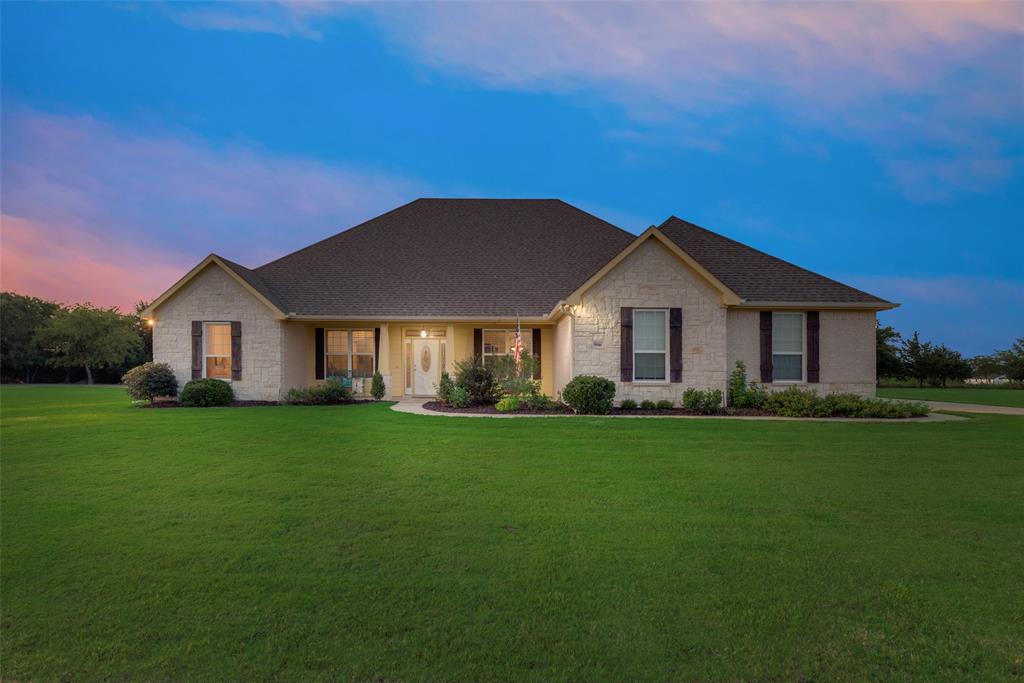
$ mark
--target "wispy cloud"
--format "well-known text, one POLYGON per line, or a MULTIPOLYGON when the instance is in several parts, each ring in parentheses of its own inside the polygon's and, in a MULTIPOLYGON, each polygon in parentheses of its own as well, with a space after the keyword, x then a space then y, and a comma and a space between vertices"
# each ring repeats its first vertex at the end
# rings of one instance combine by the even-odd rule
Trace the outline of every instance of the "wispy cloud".
POLYGON ((395 47, 437 71, 461 75, 493 88, 592 95, 621 104, 639 126, 609 131, 610 138, 693 148, 712 153, 726 151, 735 131, 721 122, 721 114, 753 105, 767 106, 798 127, 872 145, 892 183, 912 202, 933 202, 1001 186, 1020 164, 998 127, 1017 125, 1024 114, 1024 77, 1020 66, 1024 43, 1024 4, 1013 2, 833 2, 539 3, 383 3, 355 7, 345 4, 243 3, 190 14, 193 25, 234 30, 265 30, 297 37, 321 39, 339 16, 368 18, 377 24, 395 47))
POLYGON ((250 144, 213 145, 186 133, 142 136, 93 118, 62 116, 24 110, 4 113, 2 176, 3 243, 5 282, 22 287, 44 287, 30 294, 65 297, 67 291, 94 292, 94 303, 123 303, 141 298, 152 298, 193 263, 212 251, 248 265, 256 265, 365 219, 423 193, 420 183, 375 170, 336 166, 304 158, 275 155, 250 144), (113 273, 102 264, 123 266, 122 276, 110 278, 111 289, 102 288, 86 267, 61 268, 51 255, 58 252, 75 264, 93 264, 97 273, 113 273), (67 281, 67 286, 30 272, 37 267, 67 281))
POLYGON ((272 34, 287 37, 297 37, 312 40, 320 40, 324 33, 316 27, 322 19, 338 15, 347 6, 343 3, 290 0, 286 2, 248 2, 195 4, 191 3, 174 3, 165 7, 168 16, 184 26, 195 29, 236 31, 272 34))

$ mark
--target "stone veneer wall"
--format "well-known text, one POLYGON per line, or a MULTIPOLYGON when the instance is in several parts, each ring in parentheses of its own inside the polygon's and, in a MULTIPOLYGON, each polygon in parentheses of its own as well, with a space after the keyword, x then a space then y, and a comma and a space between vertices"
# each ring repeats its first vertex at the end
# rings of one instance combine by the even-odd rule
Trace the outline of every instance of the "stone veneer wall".
MULTIPOLYGON (((865 396, 874 396, 876 384, 875 329, 875 315, 874 311, 822 310, 820 314, 819 344, 820 384, 795 383, 799 387, 816 389, 819 393, 855 393, 865 396)), ((730 372, 738 359, 746 364, 748 380, 757 381, 760 377, 759 329, 759 311, 731 309, 728 313, 728 360, 730 372)), ((775 390, 795 385, 793 383, 769 384, 769 389, 775 390)))
POLYGON ((616 402, 628 398, 636 400, 671 400, 678 403, 684 389, 689 387, 726 389, 727 374, 726 367, 726 310, 719 304, 719 293, 653 238, 631 254, 582 296, 580 309, 575 316, 573 342, 573 375, 591 374, 609 378, 616 383, 616 402), (624 383, 620 381, 620 308, 624 307, 659 308, 681 307, 683 311, 683 378, 681 383, 624 383))
POLYGON ((195 320, 214 322, 240 321, 242 326, 242 380, 231 382, 237 399, 244 400, 278 400, 281 394, 282 352, 282 324, 267 307, 218 266, 212 263, 156 310, 153 342, 155 361, 167 363, 173 368, 181 389, 191 378, 191 323, 195 320))

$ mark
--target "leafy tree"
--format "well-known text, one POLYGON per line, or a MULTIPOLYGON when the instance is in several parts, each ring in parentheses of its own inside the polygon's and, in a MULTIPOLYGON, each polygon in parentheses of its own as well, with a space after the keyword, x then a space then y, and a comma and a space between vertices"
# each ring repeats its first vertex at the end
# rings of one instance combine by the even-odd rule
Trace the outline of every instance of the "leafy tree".
POLYGON ((905 369, 900 357, 900 350, 898 345, 902 340, 900 333, 890 326, 882 326, 876 322, 876 373, 878 377, 891 377, 896 378, 905 376, 905 369))
POLYGON ((1024 336, 1016 340, 1010 349, 1003 351, 997 352, 997 356, 1004 372, 1009 379, 1015 381, 1024 381, 1024 336))
POLYGON ((972 376, 978 378, 990 380, 1005 373, 1004 365, 999 356, 999 351, 992 354, 976 356, 969 361, 972 368, 972 376))
POLYGON ((131 363, 132 366, 153 360, 153 328, 146 320, 141 319, 141 313, 149 306, 149 302, 143 301, 138 301, 135 306, 134 312, 132 316, 134 326, 142 342, 140 357, 137 363, 131 363))
POLYGON ((36 333, 47 324, 60 308, 59 304, 34 297, 20 295, 13 292, 1 292, 0 297, 0 362, 5 374, 23 376, 26 383, 32 381, 37 369, 46 364, 47 358, 46 352, 35 340, 36 333))
POLYGON ((916 330, 910 339, 903 339, 899 352, 899 358, 903 366, 904 374, 917 381, 919 387, 923 387, 924 382, 938 375, 937 358, 934 347, 931 342, 920 342, 919 334, 916 330))
POLYGON ((948 380, 957 380, 962 381, 970 377, 973 371, 971 364, 958 352, 948 348, 944 345, 939 345, 932 350, 934 357, 933 361, 934 371, 934 379, 945 388, 948 380))
POLYGON ((59 367, 84 367, 89 385, 93 383, 92 369, 121 365, 141 351, 142 342, 134 326, 132 317, 123 315, 115 308, 97 308, 87 304, 81 304, 68 309, 60 309, 45 327, 39 330, 35 337, 36 342, 52 354, 51 363, 59 367))

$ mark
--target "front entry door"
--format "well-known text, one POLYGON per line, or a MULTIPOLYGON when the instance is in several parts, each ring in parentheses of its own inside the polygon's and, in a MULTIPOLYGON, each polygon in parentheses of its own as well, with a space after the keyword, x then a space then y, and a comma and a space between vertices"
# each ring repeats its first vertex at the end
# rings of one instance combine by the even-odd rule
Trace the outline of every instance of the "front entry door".
POLYGON ((413 343, 413 393, 417 395, 433 395, 437 392, 435 388, 438 381, 439 349, 439 342, 435 339, 415 339, 413 343))

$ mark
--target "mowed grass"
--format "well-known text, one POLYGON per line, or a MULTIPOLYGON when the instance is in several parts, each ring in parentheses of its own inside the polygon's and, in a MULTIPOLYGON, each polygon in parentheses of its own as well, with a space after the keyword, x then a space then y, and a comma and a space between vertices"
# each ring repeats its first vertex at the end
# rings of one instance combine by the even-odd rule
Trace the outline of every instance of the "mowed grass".
POLYGON ((877 395, 881 397, 900 399, 924 401, 939 401, 997 406, 1024 407, 1024 390, 1016 389, 957 388, 878 388, 877 395))
POLYGON ((682 680, 1009 680, 1024 677, 1024 417, 978 415, 965 422, 881 424, 574 418, 503 420, 414 416, 395 413, 382 404, 330 408, 133 410, 118 388, 6 387, 2 391, 2 679, 7 680, 682 680))

